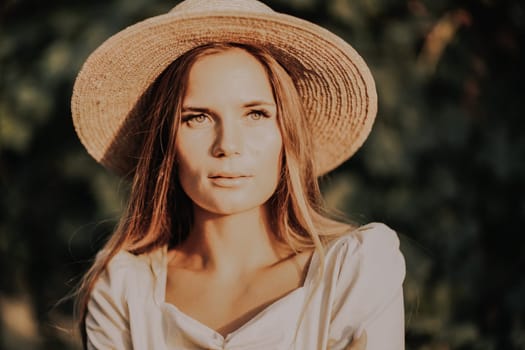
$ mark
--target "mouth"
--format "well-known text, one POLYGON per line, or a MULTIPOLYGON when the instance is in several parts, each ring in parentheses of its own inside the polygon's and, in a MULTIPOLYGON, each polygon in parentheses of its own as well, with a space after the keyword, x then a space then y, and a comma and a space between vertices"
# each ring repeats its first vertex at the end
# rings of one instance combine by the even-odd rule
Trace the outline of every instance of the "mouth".
POLYGON ((242 173, 216 173, 218 174, 213 174, 209 176, 209 178, 214 179, 220 178, 229 179, 245 178, 249 178, 252 177, 251 175, 242 173))
POLYGON ((229 188, 237 187, 241 186, 249 181, 253 176, 244 174, 222 173, 220 174, 213 174, 208 177, 212 183, 218 187, 229 188))

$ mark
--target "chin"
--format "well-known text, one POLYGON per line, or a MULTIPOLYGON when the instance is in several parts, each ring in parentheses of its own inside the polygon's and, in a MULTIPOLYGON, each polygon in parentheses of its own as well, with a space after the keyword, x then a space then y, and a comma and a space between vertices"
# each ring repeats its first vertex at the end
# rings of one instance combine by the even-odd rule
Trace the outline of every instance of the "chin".
POLYGON ((239 196, 243 198, 239 198, 236 196, 228 196, 226 193, 220 196, 209 201, 204 201, 196 204, 200 209, 206 212, 217 215, 233 215, 254 210, 255 209, 264 206, 271 195, 263 196, 258 200, 254 200, 253 195, 249 196, 239 196))
POLYGON ((220 204, 214 205, 207 205, 199 206, 201 209, 212 214, 225 216, 228 215, 233 215, 242 213, 250 211, 263 205, 264 203, 259 204, 247 203, 233 203, 221 202, 220 204))

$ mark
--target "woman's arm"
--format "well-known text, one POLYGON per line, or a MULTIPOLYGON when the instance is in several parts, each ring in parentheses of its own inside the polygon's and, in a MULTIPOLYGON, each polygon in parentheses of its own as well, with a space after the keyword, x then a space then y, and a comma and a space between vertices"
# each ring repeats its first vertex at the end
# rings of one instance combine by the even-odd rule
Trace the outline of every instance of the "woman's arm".
POLYGON ((399 249, 399 240, 396 233, 383 224, 370 224, 352 235, 352 239, 348 240, 345 251, 341 259, 341 266, 338 277, 332 313, 332 321, 330 325, 330 339, 338 340, 333 349, 344 349, 353 337, 363 331, 367 333, 367 350, 404 350, 404 313, 402 284, 405 276, 405 264, 403 256, 399 249))
POLYGON ((384 350, 389 349, 401 350, 405 349, 404 340, 404 314, 403 293, 401 288, 396 296, 376 311, 376 313, 366 320, 362 327, 367 334, 367 350, 384 350))
POLYGON ((112 349, 119 350, 132 349, 129 327, 129 314, 126 295, 127 287, 127 271, 130 267, 122 256, 117 255, 109 264, 99 277, 90 295, 85 322, 87 337, 87 349, 92 350, 112 349))

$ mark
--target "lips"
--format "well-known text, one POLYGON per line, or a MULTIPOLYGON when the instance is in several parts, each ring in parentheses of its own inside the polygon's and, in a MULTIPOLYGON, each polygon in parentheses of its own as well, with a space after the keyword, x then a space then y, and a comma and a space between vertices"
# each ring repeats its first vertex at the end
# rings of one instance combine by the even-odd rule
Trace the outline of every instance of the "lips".
POLYGON ((228 178, 232 179, 236 178, 253 177, 249 174, 237 172, 220 172, 218 173, 214 173, 209 176, 209 178, 228 178))
POLYGON ((212 174, 208 177, 213 184, 219 187, 228 188, 237 187, 242 185, 250 181, 253 176, 242 173, 221 172, 221 173, 212 174))

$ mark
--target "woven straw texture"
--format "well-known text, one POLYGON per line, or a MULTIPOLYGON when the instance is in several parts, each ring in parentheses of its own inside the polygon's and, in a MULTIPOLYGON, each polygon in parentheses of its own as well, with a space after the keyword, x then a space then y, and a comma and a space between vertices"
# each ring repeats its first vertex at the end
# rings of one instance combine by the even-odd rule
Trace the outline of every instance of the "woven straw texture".
POLYGON ((170 63, 192 48, 212 42, 232 42, 261 45, 270 49, 284 66, 288 63, 301 67, 299 74, 293 76, 307 113, 306 117, 312 129, 314 147, 312 151, 319 175, 332 170, 354 154, 367 138, 373 124, 377 109, 377 97, 373 78, 365 62, 348 43, 320 26, 292 16, 275 12, 262 3, 252 0, 186 0, 166 14, 150 18, 127 28, 110 38, 91 54, 80 71, 74 86, 72 101, 72 115, 77 134, 91 156, 106 167, 119 174, 128 174, 133 171, 136 159, 134 138, 136 121, 133 117, 133 111, 137 101, 160 74, 170 63))

